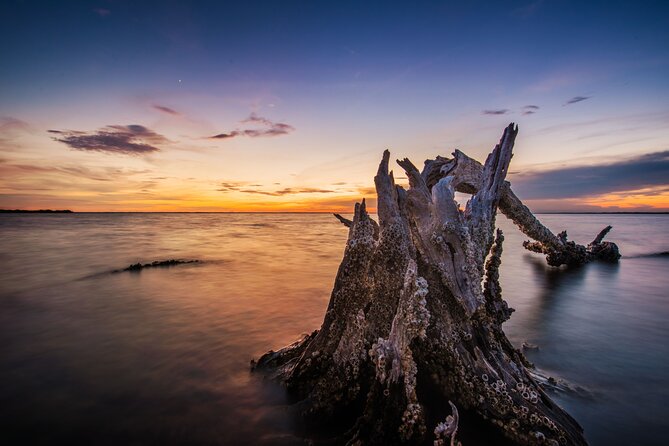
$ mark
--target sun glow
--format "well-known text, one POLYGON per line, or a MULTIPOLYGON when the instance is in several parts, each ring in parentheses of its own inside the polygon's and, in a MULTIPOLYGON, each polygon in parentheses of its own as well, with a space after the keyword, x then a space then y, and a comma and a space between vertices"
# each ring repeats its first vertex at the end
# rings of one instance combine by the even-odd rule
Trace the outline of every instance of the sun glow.
POLYGON ((614 207, 624 209, 631 209, 648 208, 654 210, 660 210, 669 208, 669 188, 665 187, 659 187, 655 188, 646 188, 632 191, 618 192, 606 194, 583 200, 587 204, 604 208, 604 209, 614 207))

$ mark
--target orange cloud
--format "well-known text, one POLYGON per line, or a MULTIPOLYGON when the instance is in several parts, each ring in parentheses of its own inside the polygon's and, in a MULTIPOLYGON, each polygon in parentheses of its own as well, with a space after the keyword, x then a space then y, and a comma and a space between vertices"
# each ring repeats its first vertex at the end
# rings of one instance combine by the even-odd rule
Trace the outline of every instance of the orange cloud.
POLYGON ((669 186, 659 186, 661 187, 639 189, 630 191, 609 193, 594 197, 585 199, 584 202, 591 205, 604 208, 611 207, 615 207, 623 209, 631 209, 648 208, 656 210, 669 210, 669 186))

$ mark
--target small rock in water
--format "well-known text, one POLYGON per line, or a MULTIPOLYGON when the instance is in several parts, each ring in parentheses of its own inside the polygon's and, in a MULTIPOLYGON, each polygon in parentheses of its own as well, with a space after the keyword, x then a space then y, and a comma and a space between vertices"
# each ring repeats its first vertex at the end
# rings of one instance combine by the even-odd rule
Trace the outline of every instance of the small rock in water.
POLYGON ((527 342, 523 342, 522 346, 523 350, 538 350, 539 348, 539 346, 538 345, 527 342))

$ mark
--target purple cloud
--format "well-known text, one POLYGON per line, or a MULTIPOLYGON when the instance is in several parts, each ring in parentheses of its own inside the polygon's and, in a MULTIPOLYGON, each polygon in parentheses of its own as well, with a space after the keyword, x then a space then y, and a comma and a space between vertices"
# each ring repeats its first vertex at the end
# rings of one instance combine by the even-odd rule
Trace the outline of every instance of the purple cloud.
POLYGON ((237 129, 226 133, 222 133, 209 137, 211 139, 227 139, 240 136, 255 137, 269 137, 289 134, 295 130, 293 126, 283 123, 277 123, 263 117, 259 116, 252 112, 249 117, 241 121, 242 124, 258 124, 264 127, 259 129, 237 129))
POLYGON ((536 113, 540 108, 539 106, 535 105, 526 105, 522 107, 522 115, 530 115, 536 113))
POLYGON ((155 104, 154 103, 153 108, 159 111, 170 115, 177 116, 181 115, 180 113, 173 109, 169 107, 161 105, 155 104))
POLYGON ((49 130, 49 132, 60 136, 52 137, 56 141, 61 142, 76 150, 87 151, 94 151, 130 155, 141 155, 161 151, 156 145, 169 142, 165 137, 141 125, 111 125, 93 132, 88 132, 65 130, 49 130))
POLYGON ((493 110, 483 110, 482 113, 484 115, 503 115, 508 113, 510 111, 507 109, 497 109, 493 110))
POLYGON ((563 167, 544 171, 526 171, 513 175, 510 180, 516 193, 524 199, 550 199, 575 198, 614 192, 643 189, 669 185, 669 150, 642 155, 632 158, 611 163, 595 165, 563 167))
POLYGON ((562 105, 564 106, 568 105, 573 104, 584 101, 591 98, 590 96, 575 96, 570 99, 564 104, 562 105))

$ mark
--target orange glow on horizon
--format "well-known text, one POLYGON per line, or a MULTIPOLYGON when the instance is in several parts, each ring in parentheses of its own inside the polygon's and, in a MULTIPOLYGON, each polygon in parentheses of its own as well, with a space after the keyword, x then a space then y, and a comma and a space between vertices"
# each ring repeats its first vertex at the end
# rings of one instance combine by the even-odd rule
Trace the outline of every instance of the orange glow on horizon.
MULTIPOLYGON (((367 187, 364 194, 335 194, 317 197, 301 196, 259 198, 255 196, 247 198, 239 194, 229 197, 220 198, 206 193, 199 196, 196 191, 163 198, 158 195, 149 199, 130 196, 118 196, 119 200, 100 201, 94 195, 74 194, 64 194, 58 197, 42 197, 41 201, 34 199, 19 208, 28 210, 47 209, 70 209, 76 212, 226 212, 291 213, 337 213, 352 214, 355 203, 365 198, 369 213, 376 213, 376 196, 367 187)), ((559 212, 568 210, 565 206, 578 210, 599 212, 614 211, 664 211, 669 209, 669 190, 657 190, 650 188, 641 190, 612 193, 579 199, 543 200, 528 200, 527 205, 536 212, 555 211, 559 212)), ((14 209, 5 205, 2 209, 14 209)))
POLYGON ((596 197, 584 200, 585 203, 603 208, 614 207, 629 209, 644 207, 660 210, 669 208, 669 190, 662 188, 647 188, 638 190, 606 194, 596 197))

